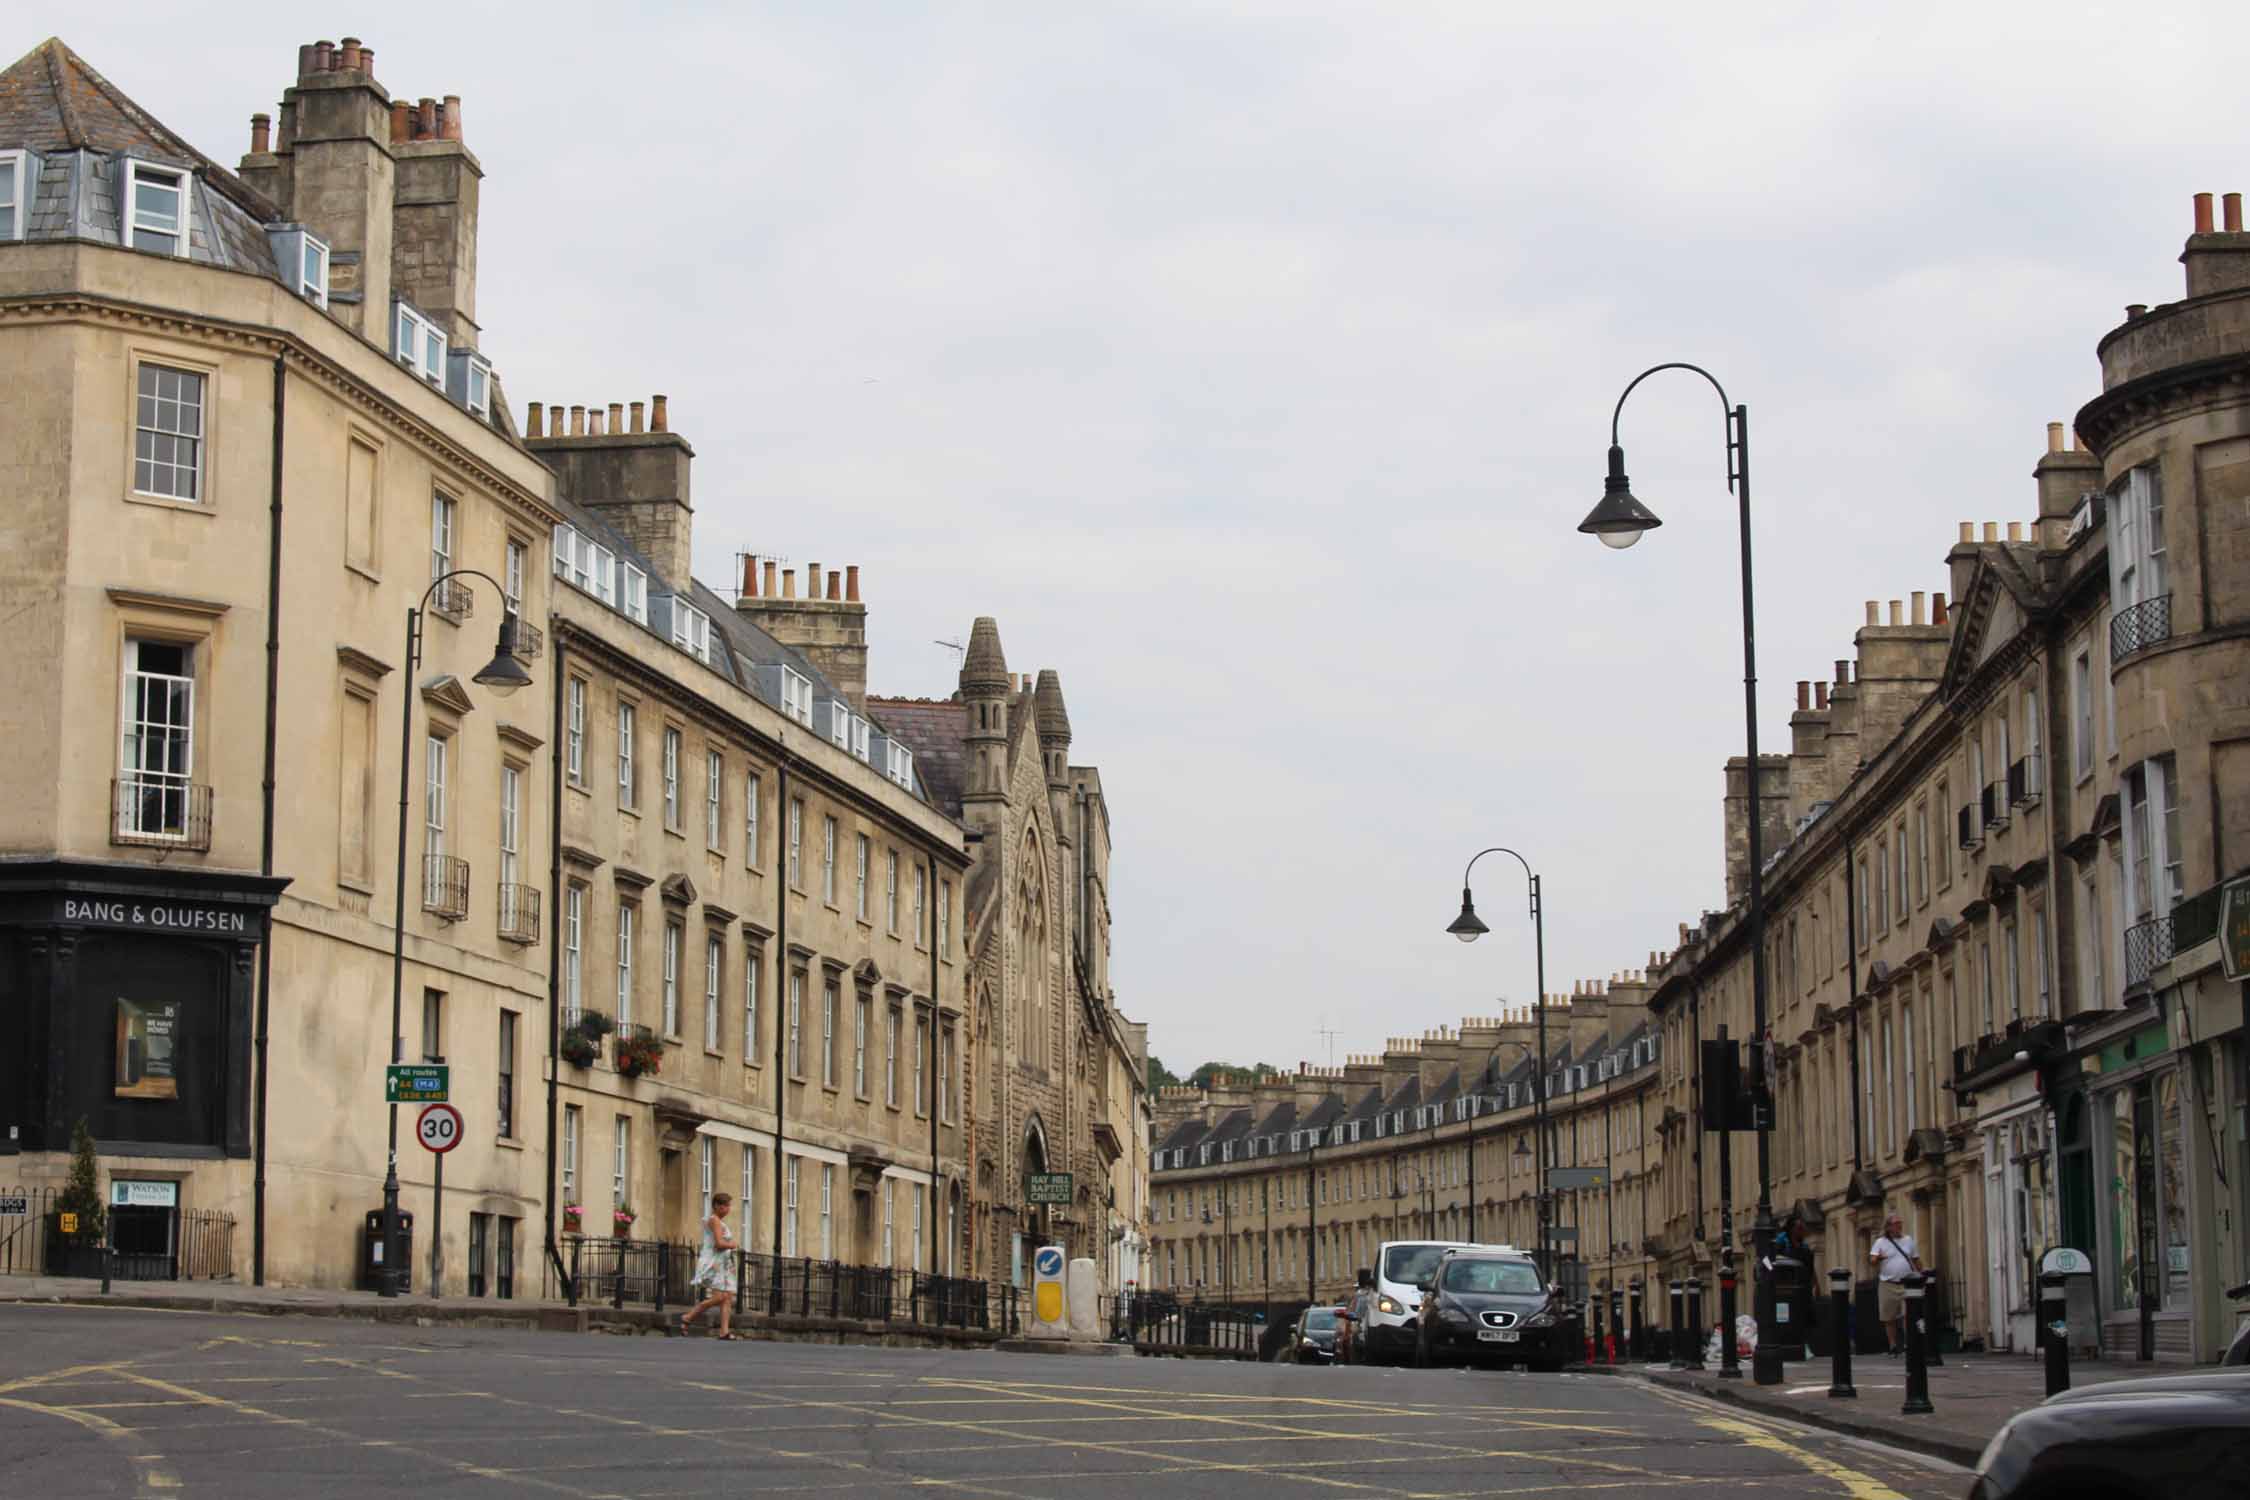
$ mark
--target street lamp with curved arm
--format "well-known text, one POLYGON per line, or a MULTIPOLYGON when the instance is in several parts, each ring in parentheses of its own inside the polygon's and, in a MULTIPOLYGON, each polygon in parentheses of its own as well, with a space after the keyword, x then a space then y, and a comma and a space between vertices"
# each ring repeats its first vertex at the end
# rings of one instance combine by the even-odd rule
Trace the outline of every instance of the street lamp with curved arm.
MULTIPOLYGON (((1504 846, 1492 846, 1473 855, 1464 870, 1461 913, 1446 930, 1462 942, 1472 942, 1490 930, 1475 913, 1470 879, 1477 862, 1490 853, 1504 853, 1516 859, 1527 875, 1529 909, 1535 928, 1535 1014, 1537 1057, 1532 1072, 1534 1116, 1538 1147, 1539 1211, 1537 1260, 1543 1276, 1550 1275, 1550 1226, 1551 1204, 1547 1188, 1546 1068, 1548 1055, 1545 1021, 1545 1008, 1542 881, 1520 853, 1504 846)), ((1474 1128, 1472 1124, 1470 1159, 1473 1173, 1474 1128)), ((1472 1177, 1471 1217, 1473 1238, 1474 1202, 1472 1177)))
MULTIPOLYGON (((1728 484, 1738 501, 1748 798, 1747 936, 1752 960, 1753 1059, 1762 1059, 1768 1028, 1762 835, 1762 780, 1758 748, 1749 446, 1746 405, 1731 405, 1722 384, 1709 371, 1685 362, 1669 362, 1646 369, 1625 387, 1614 410, 1604 496, 1577 529, 1595 535, 1610 547, 1628 547, 1644 532, 1662 523, 1629 491, 1618 434, 1624 401, 1643 380, 1663 370, 1682 369, 1703 377, 1717 393, 1722 403, 1728 484)), ((1768 1261, 1775 1229, 1771 1206, 1770 1109, 1763 1072, 1754 1061, 1752 1075, 1759 1196, 1752 1228, 1753 1263, 1762 1268, 1768 1261)), ((1761 1274, 1755 1292, 1759 1338, 1754 1374, 1758 1384, 1777 1384, 1783 1377, 1771 1279, 1761 1274)))
MULTIPOLYGON (((436 577, 408 613, 401 726, 397 850, 395 884, 391 1064, 402 1062, 402 1008, 411 750, 416 670, 422 656, 422 624, 429 603, 441 587, 459 578, 481 578, 506 600, 507 590, 490 575, 476 569, 456 569, 436 577)), ((387 1161, 383 1192, 382 1227, 383 1267, 376 1286, 380 1296, 397 1298, 411 1270, 402 1264, 397 1166, 398 1103, 389 1103, 387 1161)), ((531 683, 531 675, 515 654, 518 620, 514 608, 504 608, 494 658, 471 679, 503 697, 531 683)), ((433 1285, 432 1296, 443 1290, 433 1285)))

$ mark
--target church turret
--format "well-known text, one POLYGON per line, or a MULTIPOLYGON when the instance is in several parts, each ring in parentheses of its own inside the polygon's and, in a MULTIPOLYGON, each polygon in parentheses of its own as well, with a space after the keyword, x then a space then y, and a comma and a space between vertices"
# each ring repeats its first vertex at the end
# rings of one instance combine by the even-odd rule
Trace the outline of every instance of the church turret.
POLYGON ((1011 682, 995 619, 981 616, 975 620, 959 677, 959 694, 967 710, 966 743, 970 770, 962 796, 965 820, 980 828, 999 822, 1006 795, 1006 742, 1011 682))
POLYGON ((1044 773, 1060 839, 1069 840, 1072 824, 1069 815, 1072 794, 1069 786, 1068 755, 1071 739, 1069 720, 1058 673, 1052 669, 1043 669, 1037 674, 1033 705, 1044 773))

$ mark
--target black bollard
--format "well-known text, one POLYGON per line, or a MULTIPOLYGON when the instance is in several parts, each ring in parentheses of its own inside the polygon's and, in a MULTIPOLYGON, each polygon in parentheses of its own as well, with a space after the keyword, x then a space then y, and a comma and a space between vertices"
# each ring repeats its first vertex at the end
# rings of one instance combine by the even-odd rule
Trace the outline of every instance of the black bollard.
POLYGON ((2069 1337, 2065 1275, 2043 1272, 2040 1276, 2039 1316, 2041 1337, 2044 1343, 2046 1395, 2052 1396, 2071 1389, 2069 1337))
POLYGON ((1719 1312, 1721 1354, 1719 1375, 1721 1379, 1740 1380, 1742 1375, 1736 1330, 1738 1311, 1735 1257, 1733 1247, 1729 1245, 1722 1249, 1720 1269, 1719 1312))
POLYGON ((1704 1320, 1702 1299, 1703 1285, 1701 1276, 1689 1277, 1687 1297, 1689 1346, 1687 1351, 1689 1368, 1705 1369, 1707 1329, 1704 1320))
POLYGON ((1827 1395, 1832 1398, 1856 1398, 1856 1390, 1852 1383, 1849 1327, 1851 1318, 1852 1273, 1848 1268, 1836 1267, 1829 1272, 1832 1291, 1832 1326, 1830 1332, 1832 1351, 1832 1383, 1827 1395))
POLYGON ((1929 1414, 1935 1412, 1929 1396, 1926 1356, 1927 1334, 1924 1317, 1925 1276, 1915 1272, 1902 1279, 1905 1304, 1904 1318, 1906 1333, 1906 1396, 1901 1408, 1902 1414, 1929 1414))
POLYGON ((1685 1323, 1684 1298, 1684 1282, 1679 1278, 1670 1278, 1669 1283, 1670 1322, 1666 1341, 1669 1353, 1669 1365, 1672 1370, 1683 1370, 1687 1367, 1684 1355, 1683 1331, 1685 1323))

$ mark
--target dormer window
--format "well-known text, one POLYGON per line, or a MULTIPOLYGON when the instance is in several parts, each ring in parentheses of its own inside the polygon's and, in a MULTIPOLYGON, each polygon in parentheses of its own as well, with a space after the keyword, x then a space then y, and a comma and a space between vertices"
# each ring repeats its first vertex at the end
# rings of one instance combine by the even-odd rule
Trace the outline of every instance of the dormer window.
POLYGON ((187 255, 189 246, 187 219, 189 204, 189 178, 184 172, 127 159, 125 173, 122 220, 126 247, 177 257, 187 255))
POLYGON ((398 301, 394 335, 394 355, 399 362, 430 383, 443 386, 447 363, 447 337, 435 325, 404 301, 398 301))
POLYGON ((0 151, 0 242, 24 238, 31 194, 30 181, 33 174, 32 158, 24 150, 0 151))
POLYGON ((709 616, 675 596, 671 606, 671 639, 676 646, 705 663, 709 663, 711 648, 711 622, 709 616))
POLYGON ((647 575, 643 570, 629 563, 620 563, 619 568, 622 584, 619 607, 626 616, 645 627, 648 623, 648 606, 647 575))
POLYGON ((298 292, 319 307, 326 308, 329 303, 329 248, 324 242, 307 233, 302 239, 298 270, 298 292))
POLYGON ((848 705, 840 700, 830 700, 830 737, 837 746, 848 749, 851 735, 851 713, 848 705))
POLYGON ((871 762, 871 734, 872 726, 868 720, 854 716, 851 723, 851 737, 850 750, 854 757, 864 763, 871 762))
POLYGON ((885 740, 885 774, 898 785, 910 791, 914 788, 913 759, 911 750, 894 740, 885 740))
POLYGON ((783 713, 808 728, 813 725, 813 686, 810 680, 784 665, 780 670, 781 684, 781 708, 783 713))
MULTIPOLYGON (((489 419, 491 411, 491 365, 480 358, 472 357, 468 364, 466 394, 463 403, 471 413, 482 419, 489 419)), ((321 303, 325 306, 325 291, 321 303)))

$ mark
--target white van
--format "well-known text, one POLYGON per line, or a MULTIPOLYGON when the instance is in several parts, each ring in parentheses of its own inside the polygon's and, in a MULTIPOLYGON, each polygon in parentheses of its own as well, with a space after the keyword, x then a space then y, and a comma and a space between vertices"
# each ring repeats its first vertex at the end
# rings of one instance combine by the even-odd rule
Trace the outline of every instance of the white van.
POLYGON ((1441 1258, 1448 1249, 1469 1248, 1466 1242, 1415 1240, 1383 1242, 1377 1249, 1372 1303, 1365 1329, 1357 1332, 1362 1359, 1372 1363, 1412 1360, 1418 1332, 1416 1319, 1422 1297, 1420 1284, 1437 1270, 1441 1258))

